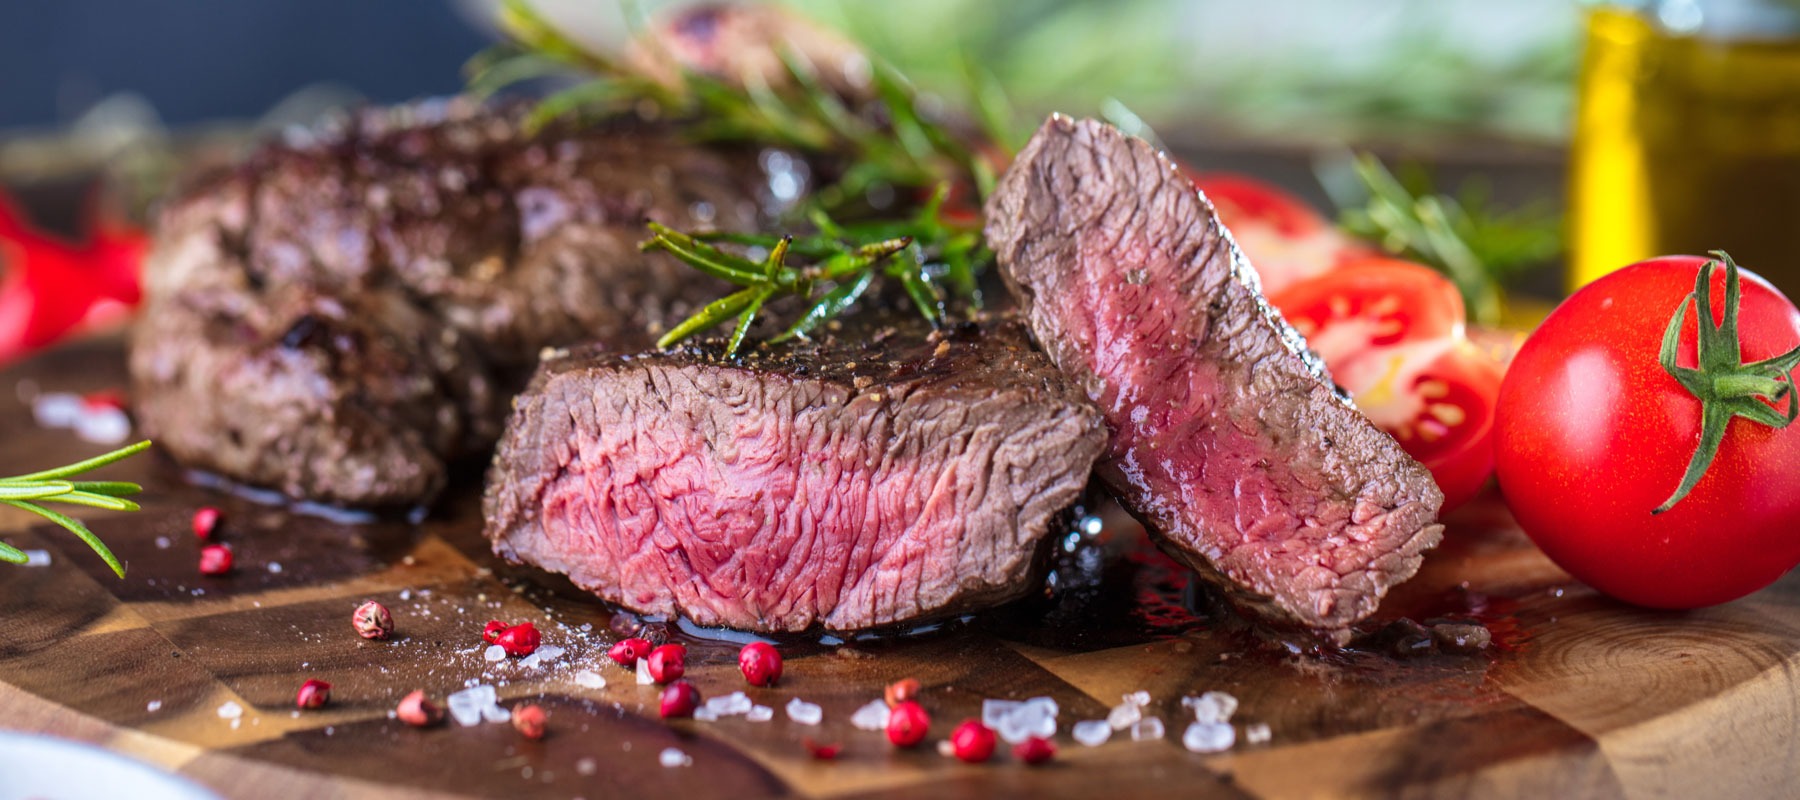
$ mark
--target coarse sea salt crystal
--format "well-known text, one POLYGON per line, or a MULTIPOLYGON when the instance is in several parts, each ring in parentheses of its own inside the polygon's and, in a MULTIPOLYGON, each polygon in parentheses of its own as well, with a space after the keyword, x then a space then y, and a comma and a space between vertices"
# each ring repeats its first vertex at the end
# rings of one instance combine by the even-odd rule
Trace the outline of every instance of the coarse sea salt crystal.
POLYGON ((659 763, 666 768, 673 768, 690 766, 693 762, 691 757, 679 749, 671 747, 663 749, 659 754, 659 763))
POLYGON ((1189 725, 1182 737, 1183 746, 1190 751, 1198 753, 1214 753, 1229 750, 1235 742, 1235 731, 1229 723, 1214 721, 1198 721, 1189 725))
POLYGON ((153 713, 159 711, 162 706, 162 701, 158 700, 153 700, 148 703, 146 707, 147 712, 153 713))
POLYGON ((495 723, 501 723, 510 721, 511 715, 509 710, 496 704, 485 707, 481 710, 482 717, 486 722, 495 723))
POLYGON ((1187 697, 1182 699, 1182 705, 1191 709, 1197 722, 1229 722, 1239 704, 1234 696, 1224 692, 1208 691, 1197 697, 1187 697))
POLYGON ((35 420, 40 426, 48 428, 65 428, 73 426, 83 414, 83 399, 77 395, 66 393, 45 393, 37 396, 32 405, 32 412, 35 420))
POLYGON ((484 659, 488 662, 498 662, 503 660, 506 656, 505 649, 500 645, 496 644, 488 647, 484 652, 484 659))
POLYGON ((1130 727, 1142 719, 1141 705, 1127 702, 1110 709, 1106 722, 1115 730, 1123 730, 1130 727))
POLYGON ((495 702, 495 691, 492 686, 479 685, 450 694, 445 700, 451 717, 460 725, 466 727, 473 726, 480 723, 485 708, 495 702))
POLYGON ((1165 734, 1165 728, 1161 719, 1156 717, 1149 717, 1134 723, 1130 728, 1131 737, 1133 741, 1141 741, 1161 739, 1165 734))
POLYGON ((772 719, 775 710, 772 707, 760 705, 753 705, 751 709, 745 714, 746 719, 751 722, 766 722, 772 719))
POLYGON ((605 678, 597 673, 590 670, 583 670, 576 673, 573 677, 574 682, 581 687, 592 689, 603 689, 607 684, 605 678))
POLYGON ((159 536, 154 539, 155 544, 158 549, 167 549, 171 546, 172 542, 168 536, 159 536))
POLYGON ((790 699, 785 709, 789 718, 796 723, 807 725, 818 725, 822 720, 822 709, 819 705, 803 701, 798 698, 790 699))
POLYGON ((86 409, 75 421, 74 430, 78 438, 91 443, 102 444, 121 444, 130 434, 130 419, 121 409, 107 407, 98 409, 86 409))
POLYGON ((870 731, 885 730, 892 712, 883 700, 877 699, 856 710, 850 717, 851 724, 856 728, 870 731))
POLYGON ((1090 747, 1097 747, 1107 742, 1112 734, 1113 730, 1110 724, 1104 720, 1086 720, 1075 723, 1071 730, 1071 736, 1080 744, 1090 747))
POLYGON ((640 658, 636 663, 636 683, 639 685, 651 685, 655 683, 648 666, 649 658, 640 658))
POLYGON ((981 717, 982 724, 991 729, 998 729, 1002 719, 1009 715, 1015 710, 1023 706, 1022 702, 993 699, 985 699, 982 704, 981 717))
POLYGON ((719 719, 719 714, 712 708, 707 706, 703 706, 694 710, 692 715, 693 719, 703 722, 711 722, 719 719))
POLYGON ((554 645, 543 645, 536 650, 533 654, 539 657, 541 663, 549 663, 558 660, 567 652, 565 648, 554 645))
POLYGON ((243 707, 235 701, 227 701, 218 707, 217 714, 221 719, 230 719, 234 720, 239 718, 243 715, 244 711, 243 707))
POLYGON ((40 567, 49 566, 52 561, 50 553, 46 550, 36 549, 38 550, 26 550, 22 551, 26 557, 26 559, 22 566, 29 567, 40 567))
POLYGON ((1139 690, 1124 697, 1125 702, 1131 703, 1141 707, 1149 704, 1152 699, 1150 694, 1145 690, 1139 690))
POLYGON ((1247 744, 1260 744, 1269 742, 1272 737, 1271 727, 1266 723, 1253 723, 1245 727, 1244 734, 1247 744))
POLYGON ((538 653, 534 652, 520 660, 520 667, 529 670, 536 670, 542 663, 542 659, 538 653))

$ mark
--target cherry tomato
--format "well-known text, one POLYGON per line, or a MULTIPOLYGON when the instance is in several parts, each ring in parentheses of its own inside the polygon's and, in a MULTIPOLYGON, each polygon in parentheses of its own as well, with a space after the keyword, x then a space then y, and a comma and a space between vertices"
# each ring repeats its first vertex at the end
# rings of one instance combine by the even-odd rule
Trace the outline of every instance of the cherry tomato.
POLYGON ((1388 347, 1419 341, 1462 336, 1466 312, 1457 287, 1439 273, 1421 265, 1392 258, 1368 257, 1350 262, 1341 268, 1300 282, 1270 296, 1270 301, 1332 367, 1374 347, 1388 347))
POLYGON ((1495 403, 1504 374, 1501 366, 1463 338, 1447 337, 1371 349, 1332 367, 1334 379, 1351 393, 1359 408, 1377 427, 1393 436, 1405 451, 1427 468, 1444 494, 1444 513, 1476 497, 1494 471, 1493 430, 1495 403))
MULTIPOLYGON (((1509 505, 1524 530, 1561 567, 1598 590, 1625 601, 1653 607, 1691 608, 1729 601, 1766 586, 1800 562, 1800 436, 1800 426, 1776 428, 1746 418, 1730 418, 1715 458, 1689 493, 1662 514, 1652 512, 1674 496, 1702 437, 1702 403, 1658 362, 1663 335, 1708 260, 1683 256, 1653 259, 1613 272, 1580 290, 1561 304, 1527 340, 1510 367, 1500 394, 1496 422, 1498 478, 1509 505)), ((1743 271, 1738 327, 1744 363, 1774 357, 1800 345, 1800 313, 1776 288, 1743 271)), ((1698 324, 1692 308, 1684 313, 1677 350, 1679 367, 1695 368, 1698 324)), ((1725 312, 1725 269, 1714 269, 1710 276, 1712 314, 1719 320, 1725 312)))
POLYGON ((1185 170, 1212 203, 1220 218, 1257 271, 1266 294, 1274 294, 1299 281, 1329 271, 1347 259, 1369 253, 1368 249, 1337 230, 1329 221, 1302 200, 1266 182, 1236 174, 1217 172, 1185 170))

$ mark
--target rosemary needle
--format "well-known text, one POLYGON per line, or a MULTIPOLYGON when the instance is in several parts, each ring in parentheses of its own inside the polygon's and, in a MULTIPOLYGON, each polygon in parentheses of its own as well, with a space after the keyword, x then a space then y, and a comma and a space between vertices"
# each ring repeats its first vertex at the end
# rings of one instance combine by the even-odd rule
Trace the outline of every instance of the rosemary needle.
MULTIPOLYGON (((44 503, 58 503, 124 511, 136 511, 140 506, 125 497, 143 491, 139 484, 116 481, 73 481, 68 478, 114 463, 148 449, 152 442, 143 441, 95 457, 61 467, 13 477, 0 478, 0 502, 41 516, 68 530, 93 549, 120 578, 125 576, 125 568, 105 544, 80 521, 47 507, 44 503)), ((0 562, 23 564, 28 560, 24 551, 0 541, 0 562)))

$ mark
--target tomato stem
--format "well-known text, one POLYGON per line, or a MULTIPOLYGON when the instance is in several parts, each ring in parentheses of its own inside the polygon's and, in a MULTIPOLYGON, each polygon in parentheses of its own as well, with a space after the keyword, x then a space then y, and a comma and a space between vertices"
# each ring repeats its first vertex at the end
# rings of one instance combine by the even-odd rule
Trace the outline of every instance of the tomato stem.
POLYGON ((1736 417, 1777 429, 1788 427, 1800 412, 1800 399, 1794 391, 1789 374, 1800 362, 1800 346, 1777 357, 1743 364, 1738 329, 1738 314, 1741 294, 1739 268, 1725 251, 1712 251, 1717 259, 1707 261, 1700 269, 1694 290, 1683 299, 1665 332, 1659 357, 1662 367, 1701 402, 1702 422, 1700 441, 1674 493, 1651 514, 1662 514, 1688 495, 1705 474, 1723 442, 1730 421, 1736 417), (1697 369, 1678 367, 1676 360, 1681 330, 1689 305, 1697 307, 1697 369), (1721 262, 1726 270, 1726 291, 1723 318, 1714 322, 1711 299, 1711 274, 1721 262), (1774 405, 1786 401, 1785 411, 1774 405))

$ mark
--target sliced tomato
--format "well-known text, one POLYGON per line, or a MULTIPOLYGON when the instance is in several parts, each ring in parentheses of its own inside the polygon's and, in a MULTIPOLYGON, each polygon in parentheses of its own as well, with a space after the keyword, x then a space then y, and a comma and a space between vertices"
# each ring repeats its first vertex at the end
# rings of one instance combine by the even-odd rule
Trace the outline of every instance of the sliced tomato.
POLYGON ((1493 423, 1495 404, 1504 373, 1502 366, 1466 340, 1453 336, 1369 349, 1337 364, 1330 363, 1334 379, 1351 393, 1359 408, 1376 426, 1393 436, 1405 451, 1428 468, 1445 496, 1444 512, 1473 499, 1494 472, 1493 423))
POLYGON ((1215 208, 1220 219, 1256 269, 1266 293, 1274 294, 1302 280, 1330 271, 1348 259, 1368 254, 1369 249, 1337 230, 1325 217, 1299 198, 1264 181, 1237 174, 1221 172, 1198 172, 1184 168, 1215 208))
POLYGON ((1422 265, 1383 257, 1364 257, 1340 268, 1293 285, 1269 299, 1335 371, 1340 364, 1372 348, 1396 346, 1414 342, 1461 337, 1466 313, 1459 291, 1446 277, 1422 265))

